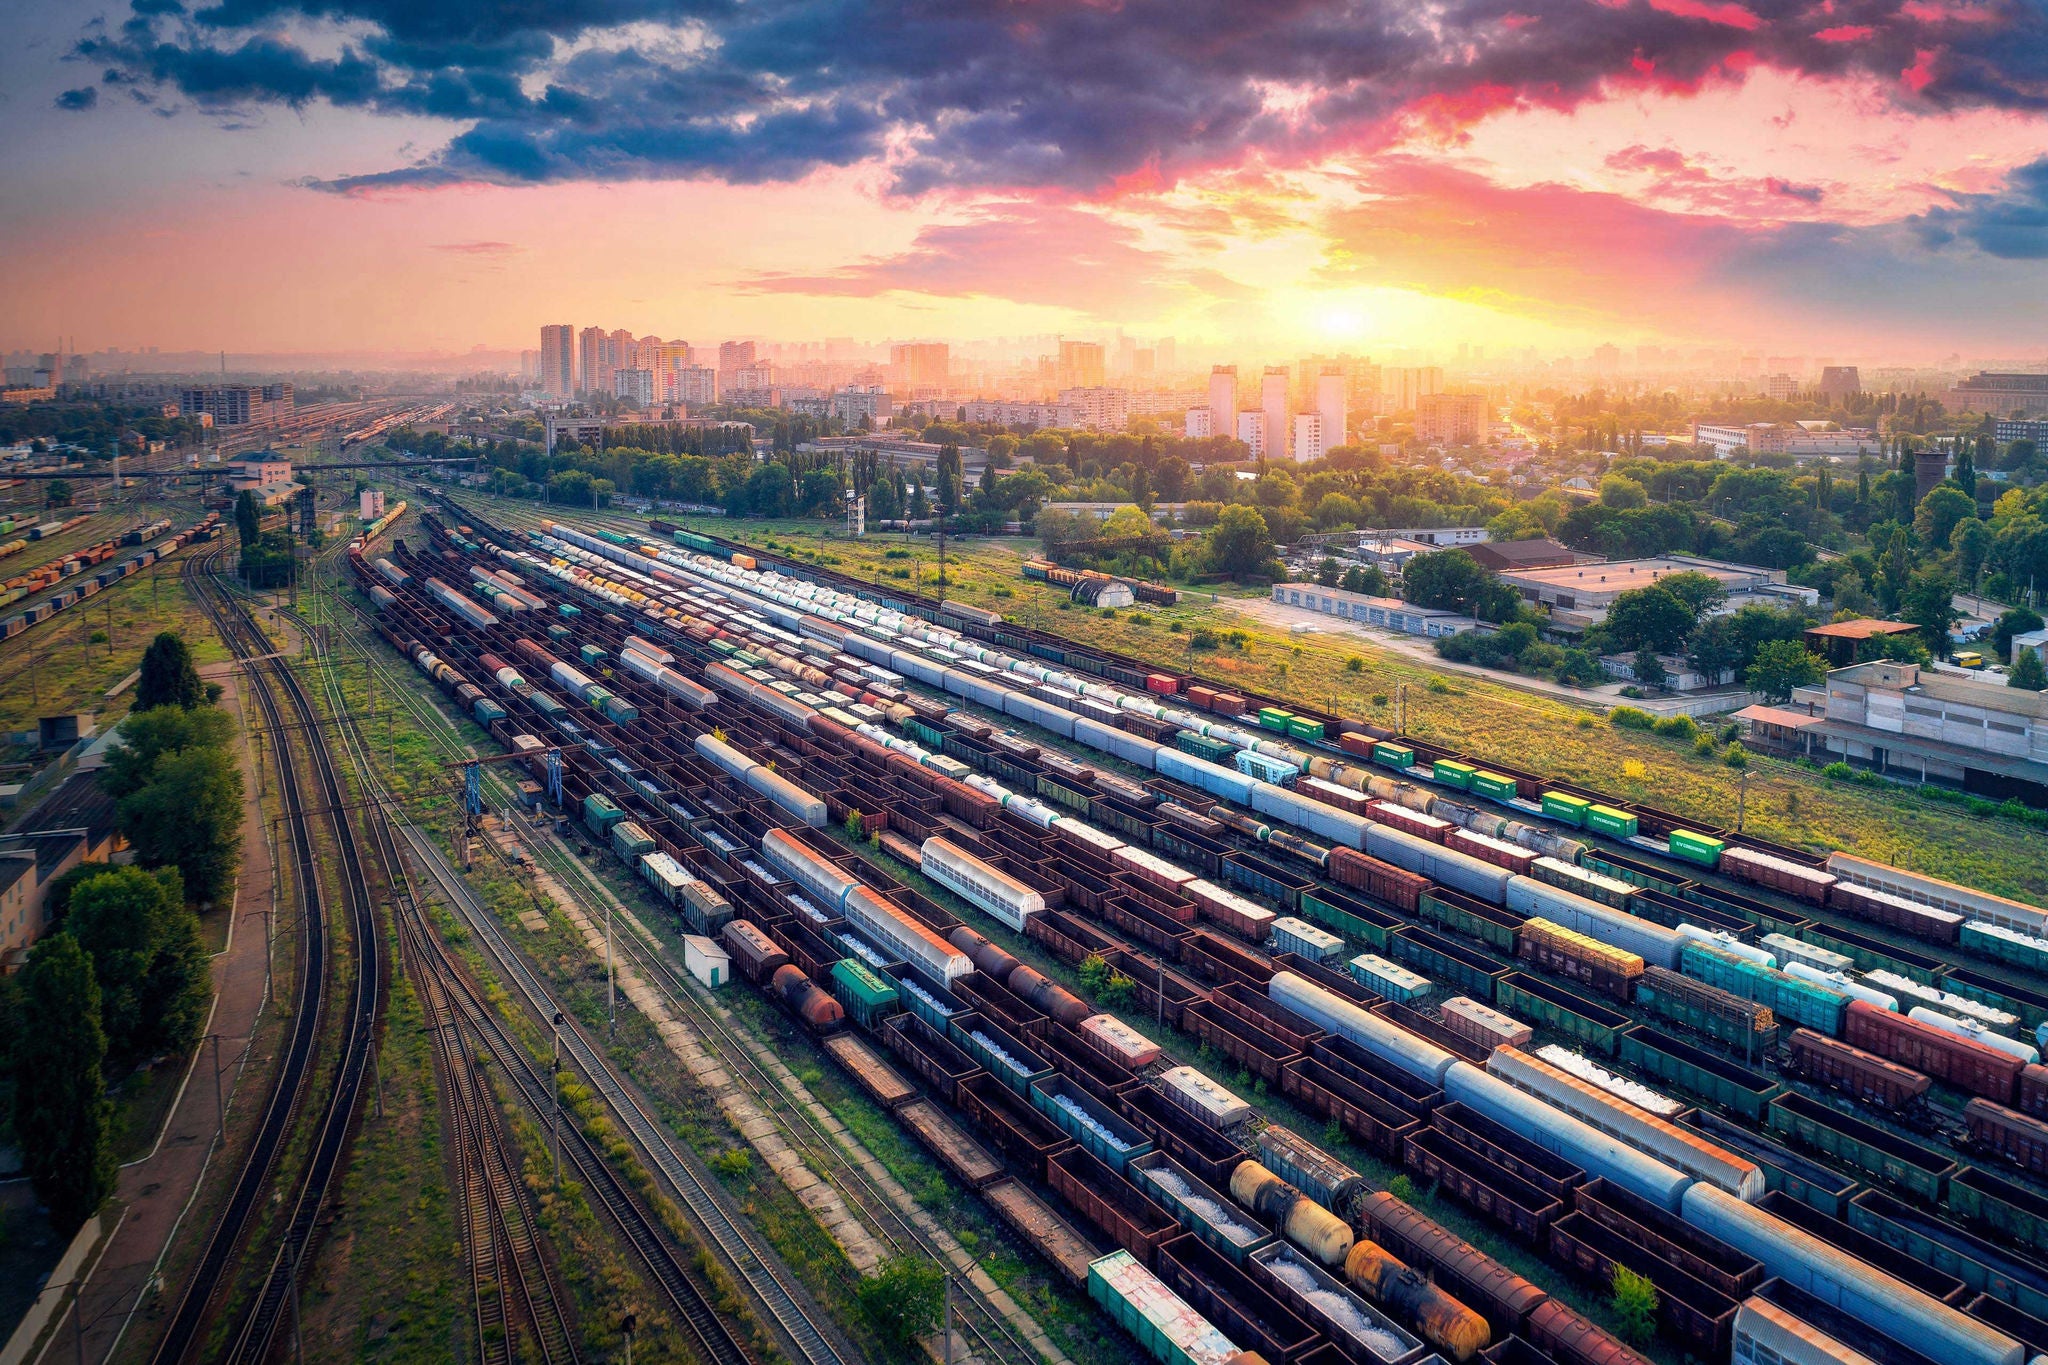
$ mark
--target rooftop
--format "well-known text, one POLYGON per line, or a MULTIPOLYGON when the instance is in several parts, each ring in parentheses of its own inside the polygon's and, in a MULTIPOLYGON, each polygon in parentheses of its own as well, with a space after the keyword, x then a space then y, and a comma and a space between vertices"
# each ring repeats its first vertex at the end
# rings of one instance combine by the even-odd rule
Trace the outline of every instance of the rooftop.
POLYGON ((1915 631, 1918 627, 1910 623, 1883 620, 1874 618, 1859 618, 1811 628, 1804 633, 1810 636, 1856 641, 1877 637, 1903 634, 1915 631))
POLYGON ((1574 552, 1548 537, 1522 540, 1485 542, 1483 546, 1464 547, 1484 564, 1504 570, 1544 567, 1569 563, 1576 558, 1574 552))
POLYGON ((1508 571, 1517 582, 1539 587, 1596 589, 1612 593, 1650 587, 1662 578, 1685 572, 1699 572, 1718 581, 1732 590, 1770 579, 1771 570, 1690 558, 1662 557, 1508 571))

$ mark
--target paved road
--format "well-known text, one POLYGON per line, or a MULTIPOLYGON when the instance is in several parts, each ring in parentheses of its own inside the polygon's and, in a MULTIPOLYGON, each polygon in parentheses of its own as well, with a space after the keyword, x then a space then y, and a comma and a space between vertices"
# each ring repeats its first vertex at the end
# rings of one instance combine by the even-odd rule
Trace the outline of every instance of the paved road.
MULTIPOLYGON (((127 1215, 84 1287, 84 1360, 106 1361, 122 1343, 133 1349, 133 1339, 162 1304, 149 1288, 173 1234, 188 1240, 203 1233, 204 1212, 187 1208, 213 1150, 216 1122, 213 1044, 203 1042, 186 1077, 184 1087, 150 1154, 120 1170, 117 1197, 128 1203, 127 1215)), ((265 914, 273 898, 273 876, 250 747, 245 739, 241 749, 245 786, 244 852, 234 907, 209 913, 235 915, 227 948, 211 964, 216 998, 207 1031, 220 1035, 221 1091, 230 1121, 260 1103, 269 1055, 249 1056, 249 1040, 261 1018, 265 996, 265 914)), ((239 678, 223 670, 218 679, 226 689, 221 703, 241 716, 239 678)), ((71 1328, 67 1322, 46 1361, 72 1360, 71 1328)))

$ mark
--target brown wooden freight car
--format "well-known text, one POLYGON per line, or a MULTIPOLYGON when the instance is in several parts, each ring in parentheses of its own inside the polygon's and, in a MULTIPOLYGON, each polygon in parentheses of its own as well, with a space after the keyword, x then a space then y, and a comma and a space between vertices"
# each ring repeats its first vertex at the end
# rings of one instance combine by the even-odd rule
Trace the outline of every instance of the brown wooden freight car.
POLYGON ((1793 1031, 1789 1040, 1792 1069, 1808 1080, 1843 1092, 1862 1103, 1897 1113, 1920 1103, 1933 1084, 1926 1075, 1876 1055, 1801 1027, 1793 1031))

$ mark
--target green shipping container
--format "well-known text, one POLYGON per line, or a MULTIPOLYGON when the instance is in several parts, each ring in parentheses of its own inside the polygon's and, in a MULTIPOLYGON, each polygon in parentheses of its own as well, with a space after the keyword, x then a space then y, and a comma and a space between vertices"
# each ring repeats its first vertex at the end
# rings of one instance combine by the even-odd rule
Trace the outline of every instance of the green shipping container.
POLYGON ((570 618, 577 617, 582 614, 580 607, 570 604, 564 603, 558 605, 558 611, 561 616, 570 618))
POLYGON ((597 646, 586 644, 579 649, 579 657, 584 664, 593 665, 601 663, 606 658, 606 651, 597 646))
POLYGON ((831 988, 834 995, 859 1025, 872 1028, 874 1022, 897 1008, 899 1004, 899 991, 858 959, 847 958, 834 963, 831 972, 831 988))
POLYGON ((583 805, 584 821, 592 830, 601 836, 608 834, 613 825, 623 819, 623 812, 603 794, 593 793, 585 798, 583 805))
POLYGON ((631 863, 643 855, 654 851, 656 845, 652 837, 637 823, 623 820, 613 826, 611 833, 612 845, 621 858, 631 863))
POLYGON ((570 634, 568 628, 557 624, 548 626, 547 633, 552 640, 559 641, 568 638, 570 634))
POLYGON ((1669 851, 1672 856, 1710 868, 1717 866, 1721 854, 1725 847, 1724 841, 1679 828, 1669 835, 1669 851))
POLYGON ((1437 781, 1468 791, 1478 770, 1471 765, 1447 759, 1437 759, 1433 766, 1433 776, 1437 781))
POLYGON ((1301 893, 1298 906, 1300 916, 1335 932, 1364 940, 1375 948, 1384 951, 1391 936, 1405 927, 1408 921, 1341 893, 1316 885, 1301 893))
POLYGON ((746 650, 737 650, 732 657, 736 663, 748 668, 759 667, 763 662, 760 657, 746 650))
POLYGON ((1413 749, 1407 746, 1383 742, 1376 742, 1373 751, 1373 760, 1384 765, 1404 769, 1413 767, 1415 757, 1413 749))
POLYGON ((1311 741, 1321 741, 1325 735, 1324 723, 1308 721, 1295 716, 1288 724, 1287 731, 1291 737, 1311 741))
POLYGON ((1127 1250, 1118 1250, 1090 1264, 1088 1278, 1088 1296, 1137 1341, 1146 1354, 1165 1365, 1213 1365, 1234 1355, 1236 1346, 1217 1328, 1175 1294, 1127 1250))
POLYGON ((943 750, 945 743, 945 736, 935 728, 912 716, 903 722, 903 731, 912 739, 922 745, 936 751, 943 750))
POLYGON ((1542 813, 1548 818, 1560 820, 1576 827, 1585 825, 1587 811, 1592 803, 1582 798, 1564 793, 1545 791, 1541 798, 1542 813))
POLYGON ((640 714, 637 708, 617 696, 613 695, 605 697, 600 708, 605 716, 617 724, 627 724, 637 720, 640 714))
POLYGON ((1589 807, 1586 813, 1585 827, 1594 832, 1609 837, 1619 839, 1634 838, 1638 831, 1637 817, 1605 805, 1596 804, 1589 807))
POLYGON ((1294 718, 1291 714, 1283 710, 1267 707, 1258 711, 1258 721, 1261 727, 1284 733, 1288 731, 1289 724, 1294 718))
POLYGON ((1176 735, 1175 746, 1182 751, 1211 762, 1227 763, 1236 751, 1233 745, 1198 734, 1191 730, 1182 730, 1176 735))
POLYGON ((1518 795, 1518 788, 1514 779, 1485 770, 1475 770, 1469 789, 1475 793, 1495 800, 1512 800, 1518 795))

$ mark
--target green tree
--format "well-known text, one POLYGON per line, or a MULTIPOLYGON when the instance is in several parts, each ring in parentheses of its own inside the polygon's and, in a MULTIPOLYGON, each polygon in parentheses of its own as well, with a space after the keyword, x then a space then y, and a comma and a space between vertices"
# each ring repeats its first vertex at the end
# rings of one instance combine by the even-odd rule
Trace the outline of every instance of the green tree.
POLYGON ((1684 571, 1661 578, 1656 585, 1685 603, 1696 618, 1703 617, 1727 600, 1727 587, 1718 579, 1699 571, 1684 571))
POLYGON ((1952 603, 1957 588, 1954 578, 1944 569, 1929 567, 1914 572, 1901 599, 1899 617, 1919 627, 1931 652, 1939 659, 1948 657, 1952 644, 1950 631, 1961 616, 1952 603))
POLYGON ((1370 595, 1385 596, 1390 589, 1386 574, 1377 566, 1354 565, 1346 569, 1340 586, 1347 591, 1370 595))
POLYGON ((1418 606, 1476 614, 1495 621, 1505 621, 1513 615, 1520 602, 1515 593, 1461 548, 1415 554, 1403 568, 1401 582, 1402 599, 1418 606))
POLYGON ((1647 491, 1640 482, 1622 475, 1610 474, 1602 478, 1600 485, 1600 501, 1603 506, 1620 509, 1639 509, 1647 505, 1648 500, 1647 491))
POLYGON ((115 1163, 110 1134, 110 1106, 104 1095, 103 1064, 107 1045, 99 1022, 100 999, 89 958, 74 937, 63 933, 48 935, 33 948, 20 983, 22 1029, 14 1051, 15 1073, 35 1081, 15 1090, 13 1129, 38 1199, 49 1209, 51 1222, 60 1234, 68 1236, 98 1209, 115 1186, 115 1163))
POLYGON ((1960 580, 1975 588, 1995 540, 1993 529, 1979 518, 1971 516, 1956 524, 1948 542, 1957 575, 1960 580))
POLYGON ((1666 651, 1676 648, 1691 634, 1698 622, 1693 610, 1683 601, 1660 585, 1620 593, 1611 606, 1600 629, 1604 636, 1622 649, 1650 649, 1666 651))
POLYGON ((1631 669, 1637 686, 1655 691, 1664 691, 1670 682, 1668 671, 1655 650, 1645 647, 1638 650, 1632 662, 1631 669))
POLYGON ((1994 625, 1993 637, 1995 657, 2002 661, 2010 659, 2013 636, 2043 629, 2044 621, 2040 614, 2027 607, 2013 607, 2001 613, 1994 625))
POLYGON ((1756 649, 1753 663, 1749 666, 1746 677, 1748 687, 1772 702, 1785 702, 1796 687, 1814 685, 1825 679, 1826 662, 1796 641, 1766 641, 1756 649))
POLYGON ((1649 1344, 1656 1332, 1659 1297, 1653 1283, 1647 1277, 1617 1264, 1613 1273, 1611 1304, 1623 1339, 1630 1345, 1639 1348, 1649 1344))
POLYGON ((184 905, 181 877, 173 867, 150 873, 134 867, 105 868, 73 887, 64 927, 88 953, 101 994, 101 1019, 109 1053, 122 1058, 157 1052, 181 1052, 190 1046, 203 1013, 208 986, 206 962, 195 915, 184 905))
POLYGON ((239 862, 242 789, 241 771, 225 749, 195 747, 158 759, 149 784, 121 798, 117 808, 120 827, 146 866, 177 866, 189 895, 203 903, 223 895, 239 862))
POLYGON ((241 548, 246 550, 256 544, 260 535, 260 510, 250 490, 244 489, 238 496, 235 503, 234 516, 241 548))
POLYGON ((1334 557, 1325 556, 1318 567, 1315 581, 1322 587, 1337 587, 1341 577, 1341 566, 1334 557))
POLYGON ((945 1301, 945 1273, 936 1263, 920 1257, 898 1255, 883 1262, 872 1275, 861 1280, 856 1290, 856 1298, 866 1324, 888 1345, 897 1351, 908 1351, 919 1338, 934 1330, 940 1323, 945 1301))
POLYGON ((1208 561, 1216 572, 1240 578, 1260 573, 1271 556, 1272 545, 1265 518, 1257 509, 1242 505, 1232 505, 1224 509, 1207 540, 1208 561))
POLYGON ((1984 446, 1965 440, 1959 440, 1950 478, 1962 492, 1969 496, 1974 504, 1977 485, 1976 454, 1984 446))
POLYGON ((176 706, 189 711, 205 703, 207 698, 206 689, 193 664, 189 650, 181 635, 166 631, 158 634, 143 654, 134 705, 139 712, 165 706, 176 706))
POLYGON ((73 489, 67 480, 52 480, 47 486, 45 493, 46 505, 51 508, 69 508, 73 502, 73 489))
POLYGON ((107 765, 100 778, 101 786, 117 799, 139 790, 153 780, 158 762, 165 757, 198 748, 227 749, 235 729, 231 715, 212 706, 188 710, 178 706, 160 706, 131 713, 118 727, 119 742, 106 750, 107 765))
POLYGON ((2040 651, 2031 648, 2022 651, 2009 668, 2007 679, 2007 687, 2039 692, 2048 689, 2048 668, 2044 668, 2040 651))
POLYGON ((1931 490, 1915 510, 1914 531, 1921 544, 1932 547, 1946 547, 1956 527, 1966 520, 1975 518, 1977 506, 1974 497, 1965 494, 1960 488, 1944 483, 1931 490))

